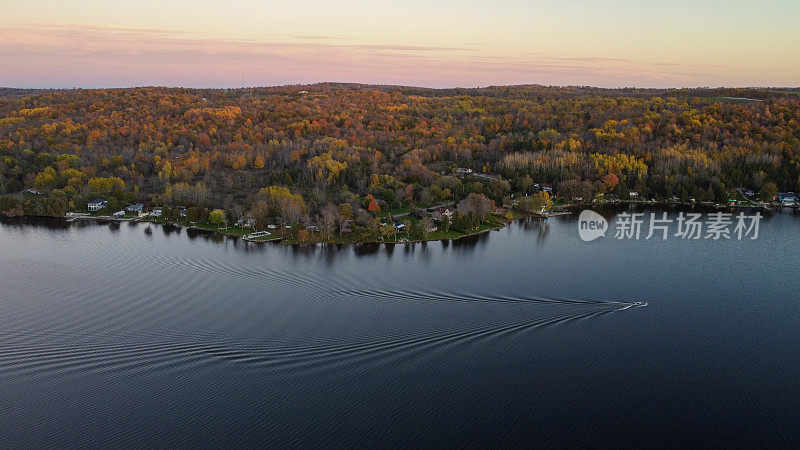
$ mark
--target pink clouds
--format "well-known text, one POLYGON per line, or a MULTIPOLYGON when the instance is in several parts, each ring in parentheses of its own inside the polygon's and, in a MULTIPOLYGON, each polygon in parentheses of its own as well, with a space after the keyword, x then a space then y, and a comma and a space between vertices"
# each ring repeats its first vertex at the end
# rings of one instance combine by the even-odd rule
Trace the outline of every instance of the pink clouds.
POLYGON ((623 86, 674 86, 731 83, 738 84, 735 79, 721 79, 718 69, 664 64, 639 64, 623 58, 531 56, 509 56, 493 54, 468 44, 456 47, 391 44, 354 43, 334 37, 273 35, 274 41, 211 39, 171 30, 75 26, 25 25, 0 28, 0 58, 7 63, 0 66, 0 85, 39 87, 102 87, 146 85, 209 87, 239 87, 244 73, 246 85, 268 85, 336 81, 416 85, 438 87, 532 83, 570 85, 623 86))

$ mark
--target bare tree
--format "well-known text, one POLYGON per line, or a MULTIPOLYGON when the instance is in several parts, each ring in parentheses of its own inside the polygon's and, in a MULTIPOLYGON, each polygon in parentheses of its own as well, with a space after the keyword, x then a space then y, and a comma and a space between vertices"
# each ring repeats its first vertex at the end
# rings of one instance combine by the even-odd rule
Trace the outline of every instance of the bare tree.
POLYGON ((321 224, 326 236, 330 237, 331 233, 337 228, 337 226, 341 221, 341 216, 337 207, 333 203, 329 203, 321 210, 321 216, 322 222, 321 224))

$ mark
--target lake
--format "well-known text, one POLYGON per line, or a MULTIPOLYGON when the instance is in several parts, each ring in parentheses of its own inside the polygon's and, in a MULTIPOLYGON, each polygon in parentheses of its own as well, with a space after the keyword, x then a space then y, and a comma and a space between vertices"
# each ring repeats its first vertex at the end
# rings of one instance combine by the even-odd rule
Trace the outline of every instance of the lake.
MULTIPOLYGON (((2 220, 0 233, 0 447, 175 446, 486 446, 527 445, 609 446, 666 444, 676 446, 800 446, 800 217, 788 210, 763 218, 758 239, 615 239, 612 232, 590 243, 579 239, 577 215, 519 221, 502 230, 454 241, 403 245, 288 246, 249 243, 161 225, 74 223, 51 220, 2 220)), ((621 211, 605 210, 602 215, 617 222, 621 211)))

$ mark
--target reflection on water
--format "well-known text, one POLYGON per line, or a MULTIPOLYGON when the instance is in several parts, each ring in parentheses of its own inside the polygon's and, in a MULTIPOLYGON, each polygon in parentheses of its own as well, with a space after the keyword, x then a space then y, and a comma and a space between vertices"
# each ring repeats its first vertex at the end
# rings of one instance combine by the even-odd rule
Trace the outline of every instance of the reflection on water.
MULTIPOLYGON (((4 405, 0 447, 15 447, 311 445, 336 446, 402 444, 449 446, 546 444, 622 446, 668 442, 677 445, 750 445, 791 446, 798 443, 800 400, 797 395, 800 299, 796 296, 800 220, 790 212, 779 212, 764 220, 759 241, 619 240, 608 238, 586 243, 577 238, 577 215, 519 220, 502 230, 455 240, 428 243, 282 245, 258 243, 170 225, 74 222, 50 219, 2 219, 0 227, 0 404, 4 405)), ((601 210, 610 221, 624 209, 601 210)))

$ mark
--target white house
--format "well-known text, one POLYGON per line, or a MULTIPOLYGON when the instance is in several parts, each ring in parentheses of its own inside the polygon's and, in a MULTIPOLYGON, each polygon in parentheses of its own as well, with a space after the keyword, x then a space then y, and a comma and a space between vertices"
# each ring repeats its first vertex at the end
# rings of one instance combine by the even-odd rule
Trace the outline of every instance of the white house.
POLYGON ((107 207, 107 201, 101 198, 98 198, 87 203, 87 207, 89 211, 98 211, 103 208, 107 207))
MULTIPOLYGON (((255 219, 251 218, 241 218, 237 221, 236 225, 239 227, 244 228, 254 228, 256 223, 255 219)), ((273 229, 275 228, 273 225, 273 229)))

